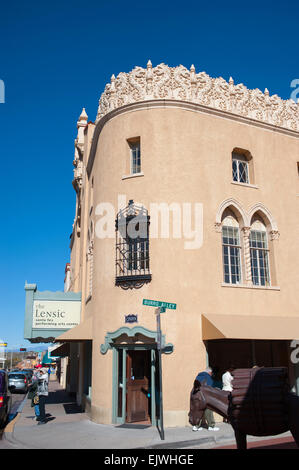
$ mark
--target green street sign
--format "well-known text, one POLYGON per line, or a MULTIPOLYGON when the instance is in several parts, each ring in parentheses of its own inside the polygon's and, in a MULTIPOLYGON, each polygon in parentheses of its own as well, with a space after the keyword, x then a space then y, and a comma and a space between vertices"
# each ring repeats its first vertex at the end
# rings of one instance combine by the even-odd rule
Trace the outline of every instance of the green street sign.
POLYGON ((147 299, 143 299, 143 305, 149 306, 152 307, 161 307, 167 309, 171 309, 175 310, 176 308, 176 304, 162 301, 151 300, 147 299))

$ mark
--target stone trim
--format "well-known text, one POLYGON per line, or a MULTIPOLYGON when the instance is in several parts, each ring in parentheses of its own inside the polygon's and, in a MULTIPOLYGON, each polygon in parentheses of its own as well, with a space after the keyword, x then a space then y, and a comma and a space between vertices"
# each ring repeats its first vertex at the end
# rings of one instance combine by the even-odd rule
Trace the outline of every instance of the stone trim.
POLYGON ((259 286, 255 285, 239 284, 231 284, 223 283, 222 282, 221 287, 238 288, 254 289, 261 290, 267 290, 280 291, 280 287, 278 286, 259 286))
MULTIPOLYGON (((148 329, 141 326, 136 326, 132 328, 122 327, 117 330, 113 332, 109 332, 106 334, 104 344, 101 344, 100 351, 103 355, 107 353, 108 349, 112 349, 113 347, 118 344, 113 341, 123 335, 127 335, 128 338, 134 338, 138 336, 136 335, 141 335, 148 338, 153 340, 153 342, 157 342, 157 331, 153 331, 148 329)), ((173 345, 170 343, 166 344, 165 337, 162 333, 162 347, 165 353, 173 353, 173 345)), ((125 346, 125 342, 118 345, 120 346, 125 346)), ((138 343, 140 346, 144 343, 138 343)), ((129 344, 132 345, 132 343, 129 344)))
POLYGON ((149 60, 146 68, 136 67, 129 73, 121 73, 116 77, 112 75, 110 84, 107 84, 100 98, 96 123, 111 111, 132 103, 155 100, 176 100, 199 104, 211 108, 256 120, 294 131, 299 133, 299 105, 291 99, 283 100, 277 95, 270 96, 268 89, 263 92, 258 89, 251 90, 241 83, 236 85, 231 77, 228 82, 221 77, 213 78, 204 72, 196 73, 193 64, 189 70, 183 66, 171 67, 162 63, 154 67, 149 60))

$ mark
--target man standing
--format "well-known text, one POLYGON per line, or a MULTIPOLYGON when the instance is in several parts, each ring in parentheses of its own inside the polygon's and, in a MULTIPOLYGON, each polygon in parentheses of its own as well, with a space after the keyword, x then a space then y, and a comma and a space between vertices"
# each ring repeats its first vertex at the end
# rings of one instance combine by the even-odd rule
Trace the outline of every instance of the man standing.
MULTIPOLYGON (((200 431, 203 429, 201 425, 203 421, 204 420, 205 420, 208 426, 208 430, 211 431, 219 431, 220 428, 216 427, 215 424, 214 416, 212 410, 206 408, 203 414, 203 416, 199 424, 200 425, 197 425, 193 426, 192 430, 195 431, 200 431)), ((196 380, 203 384, 213 387, 214 386, 214 382, 212 378, 212 369, 209 367, 204 370, 206 371, 201 372, 197 375, 196 380)))
POLYGON ((48 376, 47 369, 43 368, 39 371, 38 379, 37 394, 39 398, 39 407, 40 415, 38 425, 46 424, 46 419, 45 404, 46 398, 48 395, 48 376))

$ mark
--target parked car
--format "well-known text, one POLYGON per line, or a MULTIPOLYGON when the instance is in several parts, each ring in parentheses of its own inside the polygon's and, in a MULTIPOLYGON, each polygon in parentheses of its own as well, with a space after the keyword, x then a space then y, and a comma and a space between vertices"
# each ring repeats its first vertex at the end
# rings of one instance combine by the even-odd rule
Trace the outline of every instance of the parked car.
POLYGON ((8 375, 8 386, 10 387, 14 387, 13 392, 20 391, 27 393, 29 385, 29 381, 28 376, 20 371, 18 372, 10 372, 8 375))
POLYGON ((12 403, 12 397, 10 391, 8 387, 8 374, 4 371, 0 371, 0 428, 4 427, 8 419, 9 414, 10 414, 12 403))
POLYGON ((30 383, 32 381, 33 371, 32 369, 22 369, 22 371, 21 372, 26 374, 28 377, 30 383))

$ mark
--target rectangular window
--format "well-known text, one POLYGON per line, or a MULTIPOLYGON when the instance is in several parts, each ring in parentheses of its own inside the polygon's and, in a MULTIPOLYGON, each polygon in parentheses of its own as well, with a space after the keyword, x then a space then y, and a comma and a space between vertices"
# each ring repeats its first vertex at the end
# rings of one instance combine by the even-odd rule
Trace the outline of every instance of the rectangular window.
POLYGON ((233 153, 232 160, 232 171, 233 181, 241 183, 245 183, 249 184, 249 179, 248 162, 245 156, 233 153))
POLYGON ((136 174, 141 172, 141 158, 140 143, 140 139, 137 139, 139 140, 129 142, 130 150, 130 173, 132 174, 136 174))
POLYGON ((254 285, 266 286, 270 286, 269 263, 269 254, 267 242, 267 236, 266 232, 262 231, 256 231, 252 230, 250 233, 250 249, 251 263, 252 281, 254 285))
POLYGON ((230 284, 237 284, 241 282, 241 271, 240 252, 241 248, 239 238, 239 229, 236 227, 223 226, 222 231, 223 255, 224 277, 224 282, 230 284))

